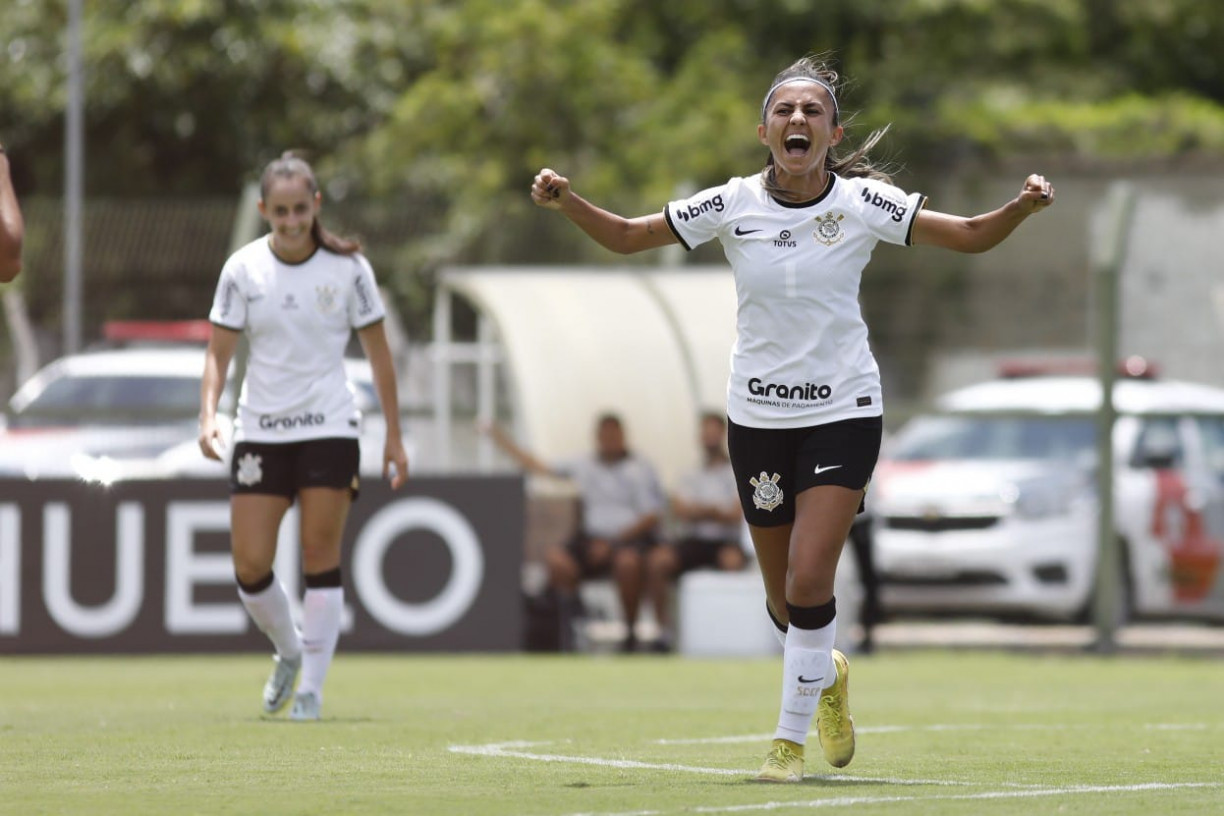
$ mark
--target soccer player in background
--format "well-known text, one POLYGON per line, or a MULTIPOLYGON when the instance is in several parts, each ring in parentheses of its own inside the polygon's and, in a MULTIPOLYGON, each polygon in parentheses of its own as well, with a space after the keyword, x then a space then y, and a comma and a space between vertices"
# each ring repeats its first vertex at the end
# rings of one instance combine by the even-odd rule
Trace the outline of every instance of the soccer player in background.
POLYGON ((756 137, 770 152, 764 170, 667 204, 660 213, 628 219, 595 206, 573 193, 569 179, 548 168, 538 172, 530 192, 536 205, 557 210, 604 247, 619 253, 632 253, 678 243, 688 249, 718 237, 733 271, 738 296, 737 327, 728 392, 729 451, 766 590, 768 611, 784 644, 780 713, 773 743, 756 780, 793 783, 802 780, 805 744, 814 714, 825 760, 837 768, 850 763, 856 746, 848 703, 848 662, 833 646, 836 622, 834 579, 839 557, 878 457, 882 433, 882 388, 858 300, 860 279, 875 244, 930 245, 962 252, 983 252, 997 245, 1030 215, 1054 203, 1054 188, 1042 175, 1029 175, 1017 196, 995 210, 968 218, 927 210, 925 195, 901 192, 867 155, 885 131, 875 131, 856 149, 843 156, 838 73, 817 58, 804 57, 777 75, 764 95, 756 137))
POLYGON ((202 380, 199 443, 204 456, 220 461, 225 443, 215 413, 240 333, 247 333, 250 355, 239 401, 230 463, 231 543, 239 595, 248 613, 276 648, 275 667, 263 690, 264 711, 278 713, 292 700, 291 720, 319 720, 325 679, 339 636, 342 609, 341 540, 351 502, 358 494, 360 414, 346 378, 342 355, 355 330, 371 367, 386 426, 383 471, 397 490, 408 476, 408 464, 400 430, 396 378, 383 322, 385 313, 373 272, 357 243, 332 235, 318 222, 321 194, 311 166, 289 152, 269 164, 261 176, 259 209, 272 231, 235 252, 223 266, 209 318, 213 326, 202 380), (305 588, 301 631, 294 625, 286 592, 272 572, 280 523, 295 499, 300 507, 300 537, 305 588))

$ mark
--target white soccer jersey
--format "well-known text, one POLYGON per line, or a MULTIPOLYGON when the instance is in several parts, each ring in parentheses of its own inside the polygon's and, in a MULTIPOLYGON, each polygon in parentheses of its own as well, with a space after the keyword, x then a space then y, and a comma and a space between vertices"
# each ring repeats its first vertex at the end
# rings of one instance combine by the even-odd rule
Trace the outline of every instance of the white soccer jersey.
POLYGON ((221 273, 209 319, 221 327, 246 332, 249 342, 249 355, 235 427, 235 441, 288 442, 321 438, 358 438, 361 417, 345 373, 342 355, 353 331, 374 324, 386 316, 371 266, 361 254, 342 255, 320 248, 305 261, 295 264, 284 262, 272 252, 266 235, 242 247, 228 259, 221 273))
POLYGON ((731 372, 728 388, 728 417, 739 425, 762 428, 794 428, 883 413, 879 369, 871 352, 858 298, 861 274, 877 241, 909 245, 915 217, 927 199, 873 179, 831 177, 830 185, 819 199, 799 205, 784 203, 766 193, 758 176, 737 178, 683 200, 670 202, 663 211, 669 226, 687 250, 717 237, 733 270, 737 292, 737 338, 731 354, 731 372))

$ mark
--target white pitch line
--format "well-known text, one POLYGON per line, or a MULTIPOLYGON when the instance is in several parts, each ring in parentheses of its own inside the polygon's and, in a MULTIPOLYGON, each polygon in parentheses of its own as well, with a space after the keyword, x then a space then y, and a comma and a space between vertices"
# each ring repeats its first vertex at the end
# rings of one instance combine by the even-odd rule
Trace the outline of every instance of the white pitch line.
MULTIPOLYGON (((653 740, 651 744, 660 745, 692 745, 715 744, 730 744, 767 741, 773 739, 773 733, 767 734, 758 734, 703 738, 669 739, 661 739, 653 740)), ((861 733, 861 728, 855 731, 861 733)))
MULTIPOLYGON (((947 731, 969 731, 984 730, 996 727, 979 724, 935 724, 923 726, 888 725, 882 726, 859 726, 855 728, 856 734, 878 734, 920 731, 942 732, 947 731)), ((735 744, 739 743, 769 741, 775 736, 771 733, 760 734, 704 738, 666 739, 653 740, 653 744, 665 745, 735 744)), ((1059 725, 1049 726, 1027 726, 1036 729, 1060 729, 1064 727, 1059 725)), ((1026 726, 999 726, 1007 728, 1018 728, 1026 726)))
MULTIPOLYGON (((454 745, 447 747, 450 752, 480 756, 527 759, 537 761, 576 764, 629 769, 674 771, 713 775, 751 777, 754 772, 750 770, 738 769, 712 768, 665 763, 652 763, 633 760, 610 759, 562 754, 549 754, 529 752, 515 749, 536 747, 553 744, 549 742, 526 742, 519 741, 482 745, 454 745)), ((977 783, 962 781, 906 778, 866 777, 841 774, 815 775, 808 774, 808 778, 831 782, 847 782, 912 786, 970 786, 977 783)))
MULTIPOLYGON (((934 724, 913 726, 903 725, 857 726, 856 734, 885 734, 915 732, 944 732, 1000 730, 1050 731, 1065 730, 1085 730, 1093 726, 1086 724, 1067 724, 1016 723, 1012 724, 934 724)), ((771 733, 702 738, 658 739, 651 742, 657 745, 678 745, 731 744, 768 741, 774 737, 771 733)), ((1140 726, 1148 730, 1206 730, 1216 726, 1206 723, 1150 723, 1140 726)))
POLYGON ((1132 793, 1221 787, 1221 783, 1204 782, 1184 783, 1157 783, 1124 785, 1079 786, 1025 790, 988 791, 969 794, 940 794, 932 796, 892 796, 838 797, 812 800, 778 801, 726 806, 686 806, 679 810, 654 810, 608 813, 573 813, 565 816, 666 816, 670 813, 691 813, 714 814, 806 808, 808 809, 937 800, 960 801, 1043 797, 1109 793, 1132 793))
POLYGON ((546 745, 551 743, 525 743, 519 742, 494 744, 479 746, 449 746, 450 752, 495 757, 505 757, 527 759, 538 761, 591 765, 606 767, 651 770, 668 770, 715 775, 738 776, 745 775, 746 771, 735 769, 709 768, 663 763, 649 763, 630 760, 622 760, 566 755, 534 753, 510 749, 540 745, 546 745))
MULTIPOLYGON (((970 794, 941 794, 926 796, 840 797, 800 802, 769 802, 756 804, 718 807, 686 807, 682 812, 697 813, 727 813, 799 807, 815 808, 862 804, 883 804, 906 801, 995 799, 1100 793, 1123 793, 1147 791, 1221 787, 1221 783, 1165 783, 1155 782, 1130 785, 1051 787, 1020 783, 1000 783, 1009 789, 970 794)), ((535 752, 522 749, 553 745, 553 741, 510 741, 480 745, 454 745, 447 747, 452 753, 628 769, 673 771, 711 775, 749 777, 750 770, 718 768, 535 752)), ((996 729, 1057 730, 1076 726, 1031 724, 1004 725, 964 724, 936 724, 925 726, 889 726, 859 727, 858 733, 894 733, 908 731, 944 731, 996 729)), ((828 782, 847 782, 912 786, 982 786, 973 781, 881 778, 831 774, 806 778, 828 782)), ((772 734, 689 739, 660 739, 652 742, 661 745, 725 744, 769 740, 772 734)), ((1167 730, 1203 730, 1211 726, 1204 723, 1148 724, 1144 728, 1167 730)), ((663 816, 670 811, 643 810, 639 811, 599 814, 589 813, 571 814, 567 816, 663 816)))

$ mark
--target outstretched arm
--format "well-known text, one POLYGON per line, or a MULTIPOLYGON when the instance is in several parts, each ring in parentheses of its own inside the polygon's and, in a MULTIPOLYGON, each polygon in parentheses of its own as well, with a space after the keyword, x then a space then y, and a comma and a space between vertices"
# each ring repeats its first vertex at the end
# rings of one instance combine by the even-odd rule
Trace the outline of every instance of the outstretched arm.
POLYGON ((513 459, 526 471, 535 475, 555 475, 553 470, 545 463, 517 444, 509 436, 498 424, 490 422, 488 423, 479 423, 477 427, 480 432, 487 434, 500 449, 513 459))
POLYGON ((0 144, 0 283, 6 283, 15 279, 22 269, 22 261, 21 257, 24 234, 24 221, 11 182, 8 158, 0 144))
POLYGON ((1016 198, 994 211, 970 217, 962 217, 923 209, 916 217, 912 239, 914 245, 931 245, 966 253, 984 252, 998 245, 1028 216, 1051 205, 1054 200, 1054 188, 1043 176, 1035 174, 1027 178, 1021 191, 1016 198))
POLYGON ((599 208, 572 192, 569 180, 546 168, 535 177, 531 190, 532 200, 539 206, 560 211, 599 244, 612 251, 622 254, 629 254, 677 243, 677 238, 671 231, 661 213, 628 219, 599 208))

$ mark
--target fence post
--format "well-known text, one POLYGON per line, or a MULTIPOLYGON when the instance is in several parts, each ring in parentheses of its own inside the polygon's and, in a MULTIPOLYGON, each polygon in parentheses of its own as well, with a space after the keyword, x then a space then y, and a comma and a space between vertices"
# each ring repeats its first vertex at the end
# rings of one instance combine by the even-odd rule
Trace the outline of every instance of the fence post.
POLYGON ((1113 182, 1108 191, 1102 228, 1094 233, 1090 243, 1095 295, 1095 347, 1101 399, 1096 418, 1098 519, 1097 528, 1097 566, 1094 584, 1093 619, 1096 632, 1093 650, 1105 653, 1114 652, 1120 600, 1118 581, 1122 556, 1114 525, 1114 478, 1113 431, 1116 415, 1113 394, 1117 366, 1118 280, 1124 257, 1134 205, 1135 193, 1130 182, 1113 182))

